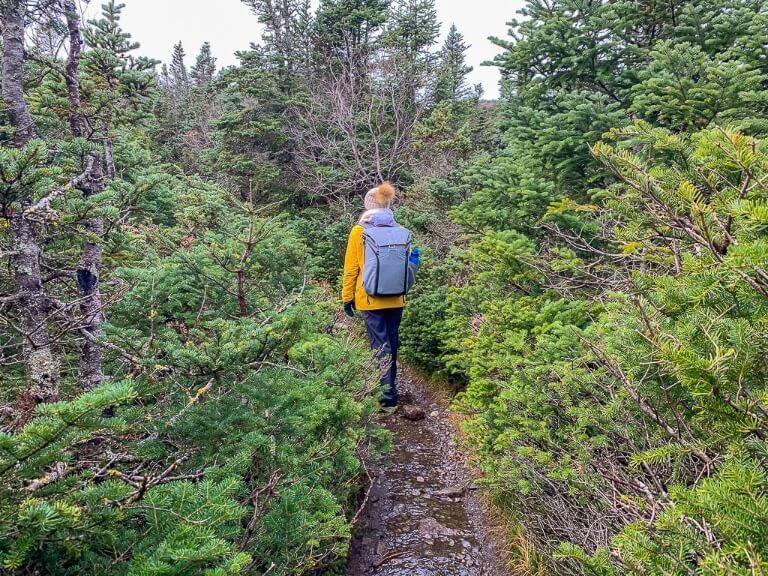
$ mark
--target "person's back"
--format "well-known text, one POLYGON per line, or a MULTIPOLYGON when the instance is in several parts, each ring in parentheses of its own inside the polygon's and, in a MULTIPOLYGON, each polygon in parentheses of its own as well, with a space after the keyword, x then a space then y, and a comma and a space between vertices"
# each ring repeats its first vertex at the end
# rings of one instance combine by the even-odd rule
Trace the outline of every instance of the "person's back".
POLYGON ((396 192, 390 184, 386 182, 366 193, 364 202, 366 210, 350 232, 345 258, 342 297, 345 312, 352 317, 356 308, 362 314, 370 341, 381 363, 383 395, 381 402, 384 407, 396 407, 398 400, 396 380, 399 339, 398 333, 405 303, 405 294, 412 284, 418 264, 418 249, 411 250, 410 233, 396 222, 391 208, 396 192))

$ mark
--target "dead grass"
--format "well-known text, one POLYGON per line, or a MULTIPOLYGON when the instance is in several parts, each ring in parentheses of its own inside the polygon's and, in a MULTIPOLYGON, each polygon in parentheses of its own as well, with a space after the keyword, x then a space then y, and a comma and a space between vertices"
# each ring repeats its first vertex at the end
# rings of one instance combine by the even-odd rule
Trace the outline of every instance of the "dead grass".
POLYGON ((491 524, 490 530, 494 537, 504 544, 502 561, 510 576, 548 576, 548 572, 540 556, 537 552, 535 546, 526 536, 524 528, 488 496, 484 494, 491 524))

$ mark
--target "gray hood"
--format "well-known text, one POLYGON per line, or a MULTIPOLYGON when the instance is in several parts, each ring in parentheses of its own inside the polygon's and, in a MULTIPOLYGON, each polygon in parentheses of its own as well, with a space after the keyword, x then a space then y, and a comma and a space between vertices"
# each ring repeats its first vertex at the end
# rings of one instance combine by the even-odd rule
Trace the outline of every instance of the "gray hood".
POLYGON ((391 209, 381 208, 369 210, 362 215, 359 221, 360 225, 370 225, 380 227, 390 227, 398 225, 394 217, 394 213, 391 209))

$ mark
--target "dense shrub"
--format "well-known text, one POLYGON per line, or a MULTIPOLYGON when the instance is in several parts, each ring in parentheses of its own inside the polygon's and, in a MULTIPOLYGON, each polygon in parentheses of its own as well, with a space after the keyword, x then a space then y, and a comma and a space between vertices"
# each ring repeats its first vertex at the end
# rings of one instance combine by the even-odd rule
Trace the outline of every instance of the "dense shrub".
MULTIPOLYGON (((74 1, 42 3, 7 2, 2 5, 3 34, 14 34, 6 20, 16 18, 16 30, 31 26, 41 37, 69 32, 70 59, 65 63, 43 51, 33 64, 21 54, 5 56, 26 82, 19 106, 28 106, 37 138, 19 139, 24 130, 4 106, 0 119, 0 252, 4 261, 0 278, 0 572, 4 574, 165 574, 204 575, 244 574, 297 575, 325 569, 345 557, 363 476, 361 451, 375 451, 384 437, 372 424, 378 405, 371 392, 376 375, 365 368, 371 357, 367 346, 339 323, 335 291, 322 281, 334 251, 313 246, 317 237, 307 234, 312 213, 302 216, 244 196, 159 159, 182 151, 184 165, 201 166, 201 151, 178 141, 154 143, 148 134, 162 137, 169 114, 165 80, 152 73, 155 63, 131 54, 136 46, 119 26, 120 5, 107 1, 101 18, 84 28, 86 45, 79 62, 72 48, 80 33, 74 1)), ((198 62, 195 87, 177 85, 186 107, 206 103, 193 118, 202 122, 215 109, 210 54, 198 62)), ((211 128, 203 122, 189 128, 186 139, 211 128)), ((229 180, 243 183, 234 167, 229 180)))
POLYGON ((184 197, 209 206, 189 220, 181 207, 176 215, 178 227, 141 231, 132 244, 148 248, 143 256, 113 275, 122 297, 112 308, 106 330, 110 341, 123 352, 112 356, 109 366, 116 380, 91 393, 47 407, 18 433, 3 436, 3 495, 0 552, 5 568, 65 573, 141 573, 171 570, 195 573, 236 573, 273 568, 272 573, 297 574, 344 554, 350 534, 347 519, 356 496, 354 479, 360 471, 356 449, 368 436, 366 425, 376 407, 364 394, 366 379, 360 370, 366 354, 334 329, 334 297, 323 288, 306 286, 305 269, 307 250, 301 238, 277 220, 256 218, 214 188, 183 189, 184 197), (77 465, 91 451, 101 464, 96 469, 77 465), (47 482, 46 469, 62 470, 58 481, 47 482), (245 291, 238 295, 238 265, 242 269, 245 291), (38 487, 31 498, 23 486, 31 481, 38 487))
POLYGON ((460 229, 451 256, 435 266, 451 267, 450 286, 437 282, 420 294, 425 319, 411 330, 428 340, 406 339, 406 354, 429 370, 468 382, 454 405, 468 417, 464 428, 490 486, 526 541, 533 544, 553 574, 747 574, 767 567, 766 517, 766 309, 768 305, 766 219, 764 108, 765 67, 746 46, 768 36, 764 2, 676 2, 637 9, 637 2, 595 2, 588 5, 531 1, 512 25, 512 39, 497 41, 503 52, 496 59, 506 82, 501 107, 503 146, 496 153, 479 155, 448 183, 458 193, 449 217, 460 229))

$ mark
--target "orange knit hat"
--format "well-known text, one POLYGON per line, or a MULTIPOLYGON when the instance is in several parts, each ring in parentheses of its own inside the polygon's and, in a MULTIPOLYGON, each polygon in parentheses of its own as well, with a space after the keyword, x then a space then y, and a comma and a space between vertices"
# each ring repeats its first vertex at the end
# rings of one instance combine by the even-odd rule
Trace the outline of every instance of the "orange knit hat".
POLYGON ((377 187, 368 191, 364 199, 364 205, 366 210, 370 210, 380 208, 391 208, 396 192, 395 188, 390 183, 385 181, 377 187))

